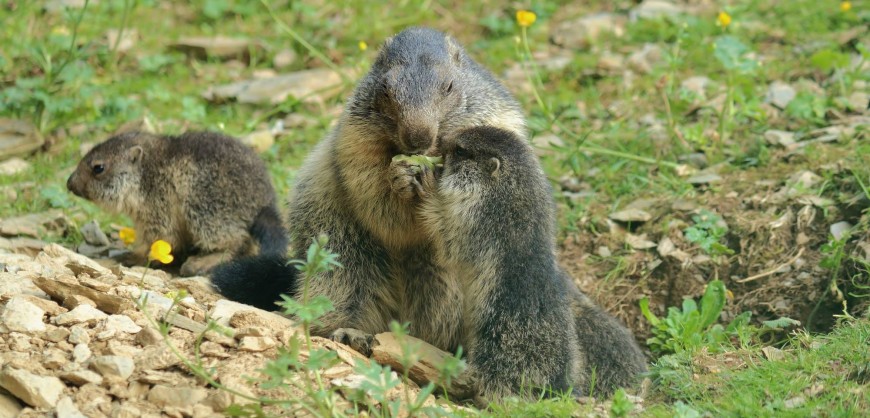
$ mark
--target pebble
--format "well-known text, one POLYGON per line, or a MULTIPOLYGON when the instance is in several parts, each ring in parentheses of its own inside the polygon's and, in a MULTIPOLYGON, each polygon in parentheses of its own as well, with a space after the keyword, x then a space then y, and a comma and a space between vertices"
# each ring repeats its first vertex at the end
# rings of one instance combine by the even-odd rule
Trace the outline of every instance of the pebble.
POLYGON ((171 387, 164 385, 157 385, 152 388, 147 397, 148 401, 160 407, 169 407, 182 408, 191 407, 201 402, 208 396, 208 392, 204 389, 200 388, 182 387, 171 387))
POLYGON ((70 311, 59 315, 55 317, 55 323, 58 325, 64 325, 84 323, 94 323, 100 320, 107 318, 108 315, 94 307, 87 304, 80 304, 70 311))
POLYGON ((73 401, 69 396, 65 396, 57 402, 56 409, 57 418, 88 418, 83 414, 81 413, 73 401))
POLYGON ((82 386, 89 383, 98 385, 103 382, 103 377, 98 373, 88 370, 76 370, 63 373, 58 377, 76 386, 82 386))
POLYGON ((609 217, 613 220, 626 223, 633 222, 646 222, 652 219, 652 215, 645 211, 638 209, 627 209, 613 213, 609 217))
POLYGON ((6 367, 0 373, 0 386, 16 397, 32 407, 48 409, 55 407, 63 391, 66 387, 57 377, 49 376, 40 376, 23 370, 6 367))
POLYGON ((780 109, 784 110, 787 106, 796 96, 796 90, 790 85, 780 81, 775 81, 770 84, 765 100, 780 109))
POLYGON ((0 317, 0 322, 8 331, 25 332, 40 332, 46 330, 46 326, 42 319, 45 312, 22 296, 15 296, 7 302, 0 317))
POLYGON ((130 358, 118 356, 107 355, 94 357, 90 363, 91 367, 101 374, 104 378, 125 380, 132 375, 135 368, 135 362, 130 358))
POLYGON ((73 349, 73 360, 77 363, 82 363, 86 361, 91 358, 92 352, 87 344, 81 343, 76 345, 73 349))
POLYGON ((135 334, 141 331, 143 328, 135 324, 131 318, 125 315, 110 315, 105 322, 105 329, 117 332, 122 332, 130 334, 135 334))

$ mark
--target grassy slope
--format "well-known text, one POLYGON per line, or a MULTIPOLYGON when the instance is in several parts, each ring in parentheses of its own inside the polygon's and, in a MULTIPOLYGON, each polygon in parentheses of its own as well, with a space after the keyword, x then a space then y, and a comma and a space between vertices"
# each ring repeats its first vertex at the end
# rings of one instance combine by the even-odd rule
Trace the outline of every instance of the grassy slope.
MULTIPOLYGON (((107 29, 124 26, 125 0, 104 0, 88 8, 77 28, 74 59, 58 74, 56 69, 68 59, 78 13, 43 13, 38 2, 13 2, 0 8, 0 45, 0 66, 5 100, 0 101, 0 116, 31 120, 53 144, 48 151, 28 158, 34 168, 21 174, 0 178, 0 184, 18 188, 19 199, 0 206, 0 218, 58 207, 79 221, 124 222, 123 217, 109 215, 64 193, 64 180, 76 163, 80 144, 99 140, 125 122, 145 115, 156 122, 161 131, 170 133, 188 129, 218 129, 237 136, 265 127, 284 114, 294 112, 310 117, 313 123, 282 138, 264 156, 282 195, 291 187, 293 174, 309 148, 324 135, 332 119, 318 109, 308 109, 291 101, 276 107, 207 103, 198 96, 208 86, 228 82, 271 67, 271 58, 280 49, 293 48, 301 58, 290 69, 323 66, 282 30, 259 2, 200 0, 189 6, 141 0, 128 14, 126 28, 138 30, 139 38, 131 54, 116 54, 102 37, 107 29), (265 52, 254 52, 250 65, 240 66, 214 60, 192 61, 166 46, 183 35, 249 36, 265 45, 265 52)), ((735 17, 730 31, 763 57, 763 65, 755 74, 734 78, 739 108, 727 130, 729 140, 719 141, 705 131, 718 130, 716 115, 689 116, 691 103, 679 89, 679 81, 693 75, 707 75, 722 88, 728 77, 711 53, 711 41, 723 31, 715 25, 715 10, 673 21, 655 20, 627 24, 625 37, 603 37, 592 50, 577 51, 566 69, 544 74, 543 98, 567 126, 580 132, 594 131, 588 142, 635 155, 673 161, 686 152, 703 149, 712 164, 748 158, 763 168, 770 153, 760 134, 771 127, 804 133, 825 123, 818 113, 842 108, 837 99, 847 93, 856 79, 867 80, 867 74, 851 74, 841 84, 813 65, 811 57, 820 50, 844 51, 836 40, 839 33, 860 24, 861 5, 855 1, 851 13, 841 13, 834 2, 729 1, 725 8, 735 17), (804 108, 785 112, 785 118, 772 127, 760 105, 770 80, 816 80, 824 91, 823 100, 808 100, 804 108), (637 76, 628 88, 620 74, 597 74, 595 68, 601 49, 628 54, 648 42, 661 46, 667 56, 650 74, 637 76), (676 141, 657 143, 637 120, 647 112, 664 121, 667 117, 656 83, 664 77, 676 124, 686 135, 688 149, 676 141), (628 108, 627 114, 613 111, 616 103, 628 108)), ((750 367, 717 373, 693 369, 688 358, 658 367, 661 371, 673 370, 647 401, 647 413, 659 416, 689 413, 691 408, 719 415, 844 415, 869 409, 866 373, 868 324, 860 322, 818 339, 826 343, 818 349, 809 348, 809 338, 795 338, 785 361, 773 363, 760 358, 758 348, 736 352, 750 367), (803 396, 806 403, 794 409, 783 409, 787 400, 803 396), (814 383, 824 387, 815 397, 804 394, 814 383), (674 407, 676 401, 686 402, 689 407, 674 407)), ((344 68, 367 68, 381 39, 409 24, 426 24, 454 33, 481 62, 499 74, 518 60, 511 6, 489 2, 404 2, 385 9, 347 0, 315 6, 276 6, 276 16, 344 68), (366 41, 371 47, 361 52, 358 41, 366 41)), ((560 197, 564 231, 594 233, 590 223, 577 227, 592 201, 613 207, 640 196, 687 196, 697 192, 671 170, 620 158, 580 152, 564 152, 542 157, 553 179, 574 173, 588 183, 595 196, 570 202, 560 197), (570 170, 572 159, 580 170, 570 170)), ((546 51, 549 23, 575 15, 601 11, 625 12, 629 4, 530 1, 529 6, 538 13, 538 21, 529 30, 534 51, 546 51)), ((866 142, 815 147, 808 157, 823 162, 846 161, 860 178, 870 178, 870 164, 862 163, 870 151, 866 142)), ((562 416, 577 408, 571 400, 509 405, 494 411, 495 415, 562 416)), ((518 95, 526 107, 535 135, 551 131, 530 93, 518 95)), ((577 142, 563 133, 569 149, 577 142)), ((341 98, 327 104, 339 107, 341 98)), ((743 170, 735 164, 726 170, 743 170)), ((350 93, 350 83, 340 98, 350 93)))

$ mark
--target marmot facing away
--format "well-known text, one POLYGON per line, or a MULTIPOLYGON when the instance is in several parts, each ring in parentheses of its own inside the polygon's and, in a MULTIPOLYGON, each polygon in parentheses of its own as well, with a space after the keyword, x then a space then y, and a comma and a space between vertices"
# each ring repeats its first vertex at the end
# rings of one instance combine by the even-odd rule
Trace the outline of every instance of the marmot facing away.
POLYGON ((188 133, 178 136, 159 136, 137 131, 115 136, 96 146, 83 158, 67 182, 67 188, 76 195, 92 201, 107 210, 127 215, 133 220, 138 235, 134 250, 126 261, 135 264, 145 263, 151 242, 161 239, 171 243, 174 252, 182 257, 189 256, 180 269, 183 275, 201 274, 220 262, 235 256, 250 254, 259 245, 260 254, 285 255, 288 241, 276 204, 275 194, 264 163, 254 152, 233 138, 217 133, 206 132, 188 133))
POLYGON ((466 130, 441 142, 445 164, 437 182, 433 171, 423 168, 421 182, 423 201, 421 207, 426 231, 435 243, 437 262, 456 283, 462 296, 457 309, 461 311, 460 342, 467 350, 469 366, 479 382, 480 395, 486 400, 512 395, 537 396, 542 388, 563 391, 571 387, 580 394, 588 394, 593 385, 597 395, 610 393, 618 385, 628 385, 644 368, 644 357, 626 328, 594 305, 582 294, 558 266, 555 259, 555 210, 549 183, 527 140, 512 132, 492 127, 479 127, 466 130))
MULTIPOLYGON (((433 29, 409 28, 385 42, 369 73, 360 81, 335 129, 311 152, 299 172, 290 205, 289 218, 295 259, 303 259, 311 240, 322 233, 330 237, 329 247, 344 267, 318 276, 309 285, 309 294, 329 297, 336 309, 325 316, 313 332, 341 340, 347 338, 346 327, 372 334, 389 330, 389 321, 410 322, 410 333, 444 350, 455 351, 460 337, 457 332, 459 292, 433 260, 430 240, 418 222, 419 185, 414 167, 404 161, 392 162, 392 156, 435 151, 438 139, 470 126, 493 125, 525 137, 524 118, 517 102, 489 72, 473 61, 454 39, 433 29)), ((286 259, 259 257, 219 266, 212 275, 213 284, 228 298, 272 310, 279 293, 294 294, 296 269, 285 265, 286 259)))

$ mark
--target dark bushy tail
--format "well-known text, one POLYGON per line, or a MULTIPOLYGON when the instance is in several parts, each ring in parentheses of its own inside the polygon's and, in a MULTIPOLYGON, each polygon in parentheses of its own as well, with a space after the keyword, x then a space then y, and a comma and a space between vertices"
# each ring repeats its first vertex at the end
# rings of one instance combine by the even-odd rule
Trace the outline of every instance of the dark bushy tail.
POLYGON ((259 254, 282 257, 286 256, 288 245, 288 237, 278 210, 273 205, 262 208, 253 222, 250 228, 251 235, 260 245, 259 254))
POLYGON ((271 255, 261 254, 260 256, 239 259, 219 265, 211 273, 212 284, 216 287, 219 293, 231 300, 250 305, 266 310, 272 311, 280 309, 274 302, 281 300, 280 294, 294 295, 298 270, 292 265, 287 265, 286 255, 271 255))
POLYGON ((646 371, 646 359, 630 331, 618 320, 593 303, 590 299, 578 291, 572 304, 575 316, 576 328, 581 349, 585 354, 587 366, 593 368, 595 373, 595 383, 593 396, 608 396, 620 387, 629 387, 640 381, 640 374, 646 371))

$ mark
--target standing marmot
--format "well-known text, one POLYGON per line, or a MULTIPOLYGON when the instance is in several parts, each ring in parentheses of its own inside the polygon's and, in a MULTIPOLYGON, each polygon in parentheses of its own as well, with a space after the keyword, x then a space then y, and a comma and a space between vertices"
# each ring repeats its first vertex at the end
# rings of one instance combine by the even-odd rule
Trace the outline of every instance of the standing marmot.
POLYGON ((424 197, 421 209, 428 234, 436 244, 437 261, 461 290, 460 343, 467 349, 469 366, 479 382, 480 394, 486 400, 512 395, 538 396, 542 388, 564 391, 571 387, 581 394, 589 394, 594 384, 594 394, 608 394, 618 386, 629 385, 645 367, 644 358, 628 330, 590 302, 558 266, 555 259, 555 211, 550 186, 536 157, 525 139, 509 131, 491 127, 480 127, 467 130, 443 141, 444 165, 437 182, 432 171, 422 167, 421 185, 424 197))
MULTIPOLYGON (((305 252, 314 237, 322 233, 330 237, 330 247, 344 267, 318 276, 309 284, 309 294, 329 297, 336 309, 322 318, 314 333, 347 341, 348 333, 343 328, 354 328, 369 334, 387 331, 390 320, 410 322, 410 334, 448 351, 455 351, 459 338, 454 325, 461 317, 456 307, 462 295, 433 260, 431 245, 418 220, 419 186, 414 168, 407 161, 391 161, 395 155, 421 153, 436 150, 438 139, 470 126, 492 125, 525 136, 524 118, 517 102, 489 72, 473 61, 453 38, 432 29, 410 28, 386 41, 368 74, 360 82, 334 130, 312 151, 299 172, 288 214, 295 258, 305 259, 305 252)), ((261 257, 219 266, 212 275, 213 284, 228 298, 272 310, 280 292, 293 294, 296 269, 285 265, 286 259, 261 257)), ((353 347, 366 352, 363 340, 350 341, 353 347)))
POLYGON ((67 182, 67 188, 76 195, 92 201, 107 210, 127 215, 134 221, 138 239, 130 257, 124 261, 134 264, 144 264, 152 241, 161 239, 171 243, 174 253, 182 258, 190 256, 180 269, 183 275, 201 274, 218 263, 235 256, 250 254, 259 244, 259 253, 284 256, 288 242, 276 204, 275 194, 264 163, 253 151, 231 137, 211 132, 189 133, 178 136, 160 136, 139 132, 131 132, 115 136, 96 146, 83 158, 67 182))

